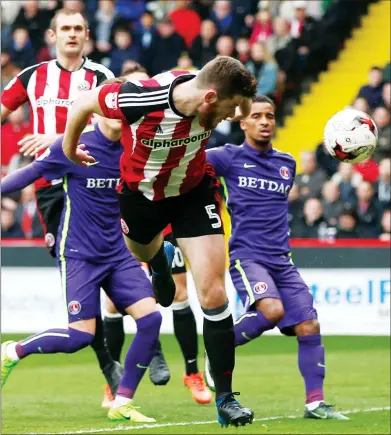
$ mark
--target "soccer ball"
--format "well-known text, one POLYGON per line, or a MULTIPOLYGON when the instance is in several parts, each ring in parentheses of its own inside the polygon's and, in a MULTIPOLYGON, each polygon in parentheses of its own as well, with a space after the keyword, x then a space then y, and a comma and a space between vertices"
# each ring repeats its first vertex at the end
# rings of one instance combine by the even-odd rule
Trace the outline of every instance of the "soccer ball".
POLYGON ((347 108, 335 114, 327 123, 324 132, 324 146, 328 153, 333 157, 343 162, 354 163, 361 162, 370 156, 376 147, 378 138, 378 131, 374 122, 370 116, 363 112, 351 108, 347 108))

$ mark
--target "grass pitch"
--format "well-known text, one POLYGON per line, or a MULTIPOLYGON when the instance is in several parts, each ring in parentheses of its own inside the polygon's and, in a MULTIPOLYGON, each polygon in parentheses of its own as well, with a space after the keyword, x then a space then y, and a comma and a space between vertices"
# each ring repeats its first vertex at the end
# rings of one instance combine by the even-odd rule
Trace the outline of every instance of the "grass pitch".
MULTIPOLYGON (((217 433, 292 434, 390 434, 390 337, 323 337, 326 350, 326 373, 325 390, 327 402, 336 404, 339 410, 349 411, 350 421, 323 421, 305 420, 301 417, 304 409, 304 385, 297 367, 297 344, 294 338, 266 336, 237 349, 237 359, 234 379, 234 389, 241 392, 241 403, 254 409, 256 419, 253 424, 245 427, 223 429, 217 424, 214 404, 197 405, 182 384, 183 363, 178 344, 173 336, 163 335, 161 339, 166 358, 171 370, 171 380, 165 387, 154 387, 146 375, 135 397, 135 404, 140 406, 143 413, 156 419, 158 423, 150 425, 114 424, 106 420, 107 411, 100 408, 104 383, 92 350, 88 348, 74 355, 42 355, 32 356, 22 362, 15 368, 2 393, 2 434, 16 433, 23 434, 61 433, 78 434, 88 433, 137 434, 213 434, 217 433)), ((17 336, 2 335, 2 341, 21 338, 17 336)), ((203 358, 199 357, 199 367, 203 369, 203 358)), ((200 356, 203 348, 200 336, 200 356)))

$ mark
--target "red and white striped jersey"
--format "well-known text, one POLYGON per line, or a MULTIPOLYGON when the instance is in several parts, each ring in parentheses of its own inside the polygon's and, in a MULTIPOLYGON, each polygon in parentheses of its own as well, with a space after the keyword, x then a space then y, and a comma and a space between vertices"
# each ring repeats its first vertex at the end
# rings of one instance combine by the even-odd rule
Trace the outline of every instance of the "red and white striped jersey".
POLYGON ((131 190, 142 192, 147 199, 156 201, 182 194, 197 186, 204 176, 205 167, 205 145, 212 131, 204 128, 201 124, 198 116, 186 116, 177 111, 173 103, 172 92, 175 85, 194 78, 194 72, 173 70, 160 74, 148 80, 134 81, 124 83, 104 85, 99 94, 99 102, 105 117, 123 120, 123 138, 124 152, 121 159, 121 176, 131 190))
MULTIPOLYGON (((20 105, 29 102, 34 133, 52 135, 64 133, 67 120, 73 101, 77 99, 82 92, 99 86, 103 81, 114 77, 111 70, 84 57, 83 65, 76 71, 70 71, 63 69, 56 59, 31 66, 19 73, 7 86, 3 92, 1 101, 4 106, 10 110, 16 110, 20 105)), ((36 188, 50 186, 51 182, 41 179, 36 182, 36 188)))

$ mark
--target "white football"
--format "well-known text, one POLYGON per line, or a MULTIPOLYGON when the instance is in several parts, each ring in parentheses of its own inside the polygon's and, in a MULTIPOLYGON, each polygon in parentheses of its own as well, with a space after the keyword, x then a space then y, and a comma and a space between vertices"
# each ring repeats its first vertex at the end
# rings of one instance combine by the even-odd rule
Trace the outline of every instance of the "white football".
POLYGON ((374 122, 370 116, 363 112, 350 108, 346 108, 333 116, 327 123, 324 132, 324 146, 328 153, 333 157, 343 162, 354 163, 361 162, 367 158, 372 154, 376 147, 378 139, 378 131, 374 122))

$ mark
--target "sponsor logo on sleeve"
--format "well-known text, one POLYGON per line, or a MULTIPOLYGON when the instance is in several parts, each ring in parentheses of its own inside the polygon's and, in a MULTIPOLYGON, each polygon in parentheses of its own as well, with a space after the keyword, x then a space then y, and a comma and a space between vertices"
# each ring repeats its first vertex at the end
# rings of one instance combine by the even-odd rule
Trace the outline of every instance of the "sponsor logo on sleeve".
POLYGON ((118 92, 111 92, 107 94, 105 98, 105 102, 106 106, 110 109, 116 110, 118 106, 117 105, 118 96, 118 92))

